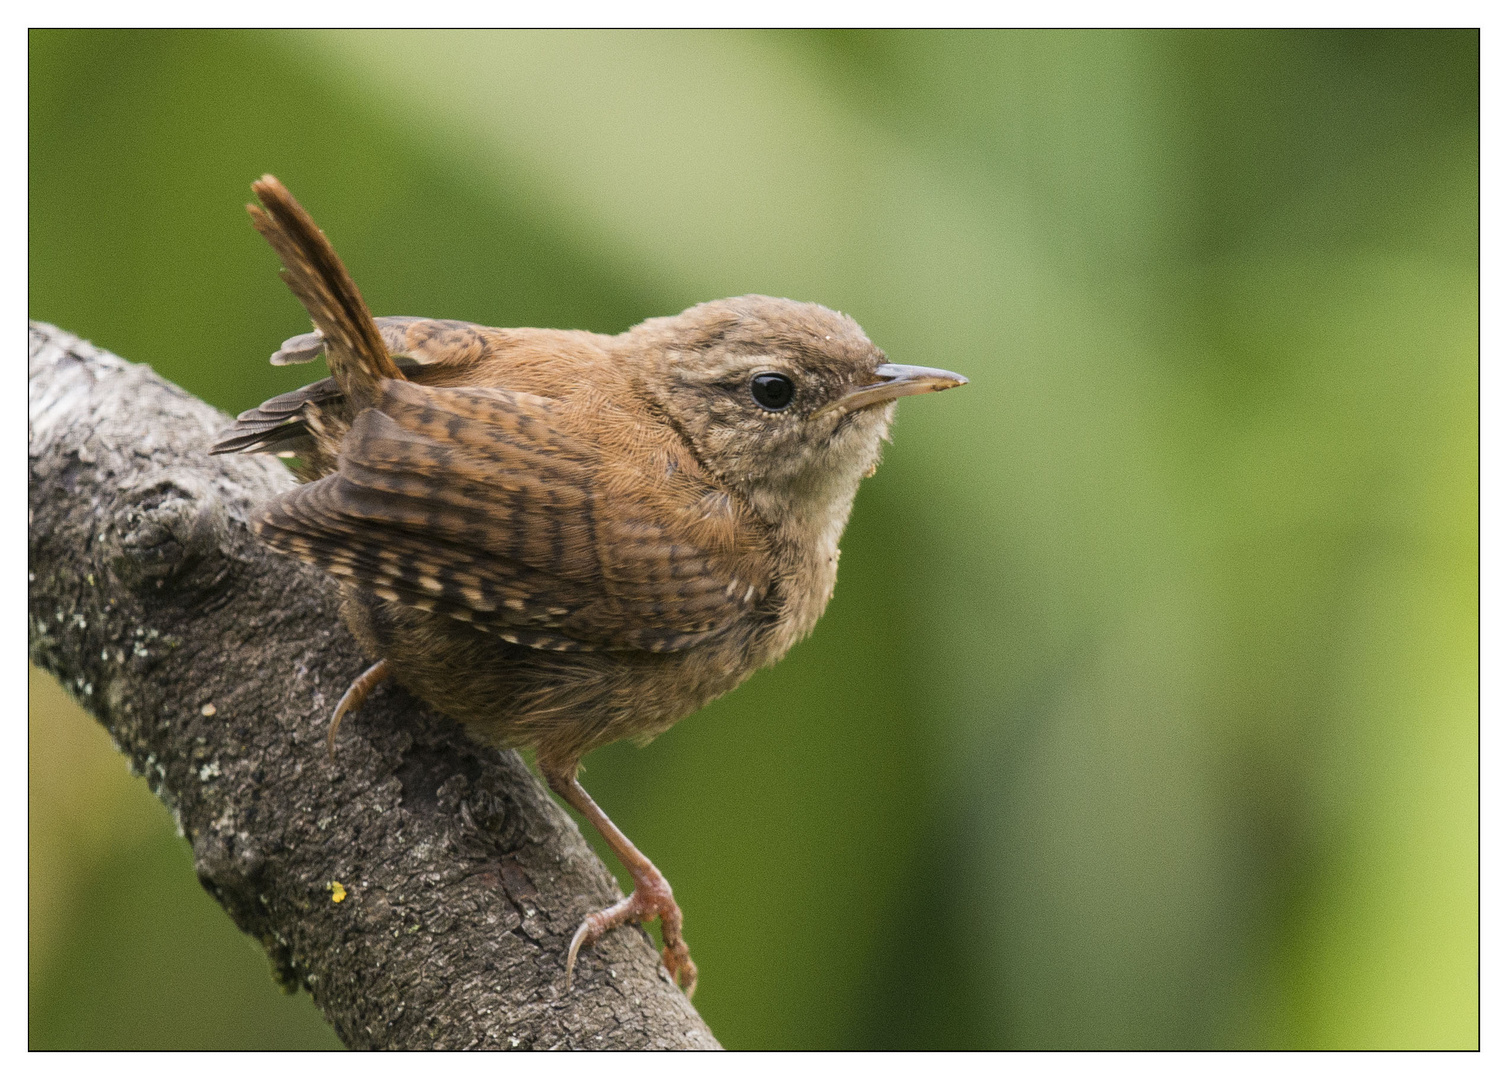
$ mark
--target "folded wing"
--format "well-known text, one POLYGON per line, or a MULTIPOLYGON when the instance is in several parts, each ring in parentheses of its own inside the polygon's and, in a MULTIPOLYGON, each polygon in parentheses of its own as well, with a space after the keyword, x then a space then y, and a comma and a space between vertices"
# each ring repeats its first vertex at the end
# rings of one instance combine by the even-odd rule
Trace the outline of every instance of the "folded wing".
POLYGON ((682 650, 724 630, 765 598, 770 574, 751 521, 713 486, 644 458, 639 484, 621 483, 626 465, 620 450, 610 462, 590 439, 564 429, 552 400, 504 390, 439 388, 387 381, 374 405, 358 414, 342 444, 337 472, 281 496, 258 511, 252 525, 266 542, 390 600, 445 614, 518 644, 553 650, 637 649, 660 652, 682 650))

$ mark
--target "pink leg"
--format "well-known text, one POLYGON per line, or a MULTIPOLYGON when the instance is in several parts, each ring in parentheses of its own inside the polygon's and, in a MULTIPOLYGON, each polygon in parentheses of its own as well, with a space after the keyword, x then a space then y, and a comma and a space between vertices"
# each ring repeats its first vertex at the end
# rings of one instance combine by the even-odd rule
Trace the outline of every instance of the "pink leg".
POLYGON ((694 993, 697 980, 697 970, 682 934, 682 914, 674 899, 669 883, 661 873, 612 822, 575 778, 576 762, 567 771, 540 768, 552 788, 596 827, 633 878, 635 887, 629 897, 607 908, 588 915, 573 937, 566 962, 567 988, 580 949, 591 945, 610 930, 631 921, 646 922, 659 917, 664 943, 662 959, 676 983, 690 995, 694 993))

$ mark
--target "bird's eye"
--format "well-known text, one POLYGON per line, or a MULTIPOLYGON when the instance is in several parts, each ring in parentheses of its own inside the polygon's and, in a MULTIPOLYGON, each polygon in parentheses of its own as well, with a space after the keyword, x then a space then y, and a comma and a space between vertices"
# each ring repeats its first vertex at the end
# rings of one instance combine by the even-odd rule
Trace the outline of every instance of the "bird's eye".
POLYGON ((779 411, 785 409, 791 402, 794 396, 795 386, 790 377, 777 373, 761 373, 752 377, 750 385, 752 396, 761 407, 769 411, 779 411))

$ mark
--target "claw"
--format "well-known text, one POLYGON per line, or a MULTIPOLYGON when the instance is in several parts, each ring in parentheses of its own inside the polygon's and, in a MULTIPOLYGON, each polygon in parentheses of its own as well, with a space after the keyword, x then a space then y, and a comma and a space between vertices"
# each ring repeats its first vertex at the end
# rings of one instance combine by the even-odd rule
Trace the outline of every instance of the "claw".
POLYGON ((590 930, 589 921, 583 921, 582 925, 578 928, 573 937, 569 947, 565 971, 565 987, 568 992, 571 988, 574 968, 580 950, 586 942, 590 930))
POLYGON ((327 733, 327 743, 329 755, 332 761, 335 755, 335 738, 344 715, 360 706, 375 687, 390 676, 390 666, 388 660, 384 659, 374 664, 354 680, 336 705, 327 733))
POLYGON ((678 986, 684 991, 688 999, 693 998, 697 984, 698 972, 696 965, 691 959, 685 943, 681 940, 674 951, 669 944, 662 949, 662 960, 678 986))

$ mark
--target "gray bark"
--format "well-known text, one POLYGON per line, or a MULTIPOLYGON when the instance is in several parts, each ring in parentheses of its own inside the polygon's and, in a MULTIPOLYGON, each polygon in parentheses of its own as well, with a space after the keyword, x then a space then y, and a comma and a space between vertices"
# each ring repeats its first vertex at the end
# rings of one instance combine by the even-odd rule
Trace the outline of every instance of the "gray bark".
POLYGON ((562 970, 569 938, 584 914, 621 896, 615 881, 516 753, 484 749, 395 687, 380 688, 344 725, 333 762, 323 740, 333 703, 368 662, 339 618, 337 591, 324 575, 259 547, 245 526, 250 508, 294 481, 274 459, 205 454, 227 417, 164 380, 49 325, 32 322, 30 347, 29 640, 31 659, 54 675, 104 726, 175 818, 192 847, 198 878, 241 929, 263 943, 285 988, 306 987, 341 1039, 352 1048, 716 1048, 712 1034, 665 973, 646 934, 636 927, 616 930, 582 955, 569 991, 562 970))

